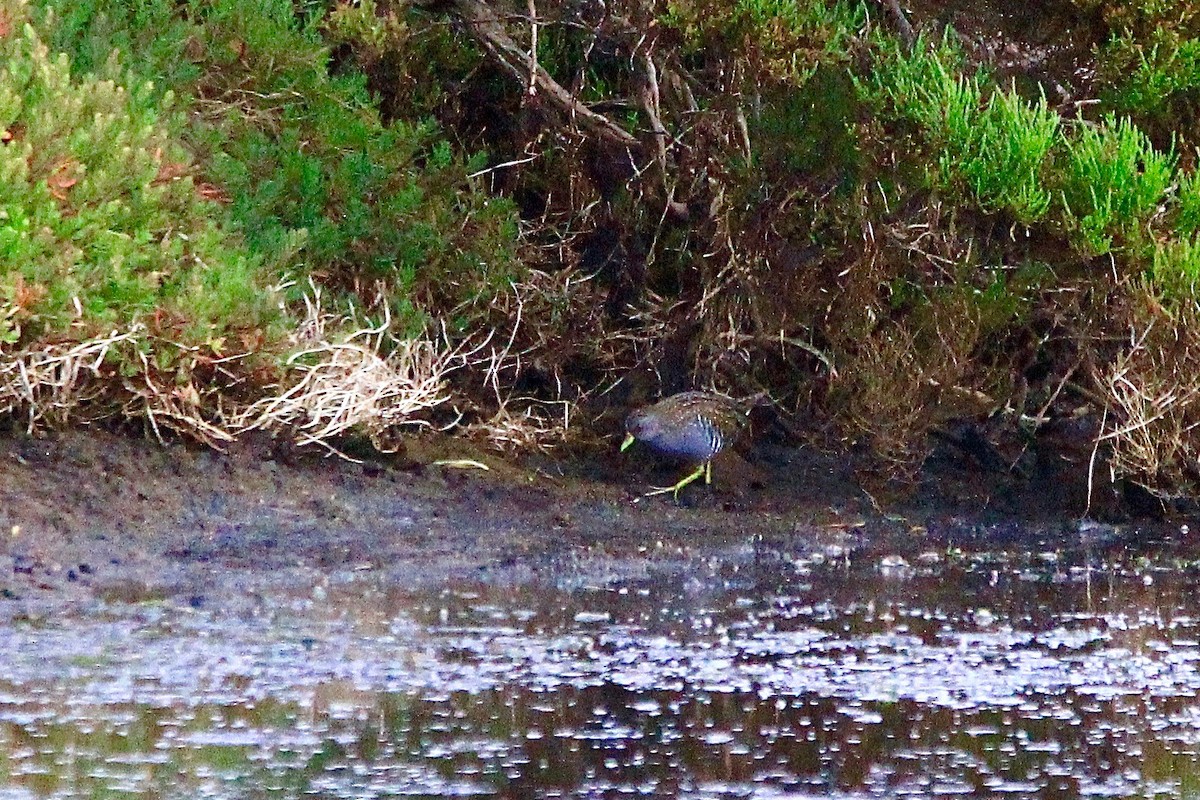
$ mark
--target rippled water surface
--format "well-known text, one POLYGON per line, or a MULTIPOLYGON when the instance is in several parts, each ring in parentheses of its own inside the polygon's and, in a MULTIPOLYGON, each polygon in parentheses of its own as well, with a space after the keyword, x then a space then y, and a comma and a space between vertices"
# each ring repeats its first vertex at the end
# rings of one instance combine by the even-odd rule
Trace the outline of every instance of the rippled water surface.
POLYGON ((709 798, 1020 796, 1186 797, 1200 793, 1200 597, 1194 561, 1178 552, 1078 553, 932 550, 864 555, 808 552, 726 537, 722 543, 639 570, 550 574, 515 583, 448 580, 437 590, 410 592, 372 569, 320 575, 302 591, 250 585, 251 602, 235 610, 164 603, 102 605, 66 618, 50 618, 0 629, 0 797, 566 797, 679 796, 709 798))

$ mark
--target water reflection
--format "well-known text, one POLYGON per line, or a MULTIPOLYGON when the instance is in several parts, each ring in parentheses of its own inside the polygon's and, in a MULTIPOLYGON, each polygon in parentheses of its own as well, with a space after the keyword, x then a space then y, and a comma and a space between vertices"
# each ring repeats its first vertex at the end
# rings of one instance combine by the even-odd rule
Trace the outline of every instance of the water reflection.
POLYGON ((925 552, 826 556, 743 545, 705 550, 642 570, 557 572, 551 580, 520 585, 457 581, 432 592, 411 593, 374 571, 337 574, 317 591, 288 596, 264 584, 256 612, 237 615, 172 605, 104 606, 77 617, 0 629, 0 797, 345 797, 446 796, 931 797, 949 795, 1184 797, 1200 793, 1200 633, 1195 570, 1179 555, 925 552))

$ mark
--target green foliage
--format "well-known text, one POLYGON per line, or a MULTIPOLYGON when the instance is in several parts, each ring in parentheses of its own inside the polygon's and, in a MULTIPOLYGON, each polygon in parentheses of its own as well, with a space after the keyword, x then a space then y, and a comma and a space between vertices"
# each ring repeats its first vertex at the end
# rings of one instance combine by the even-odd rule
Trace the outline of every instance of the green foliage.
POLYGON ((358 3, 337 5, 330 14, 328 22, 329 32, 336 40, 354 43, 358 52, 357 57, 366 62, 376 61, 388 53, 408 46, 411 32, 407 22, 395 13, 379 9, 374 0, 362 0, 358 3))
POLYGON ((764 93, 763 109, 748 121, 753 158, 758 172, 755 178, 763 185, 777 182, 780 175, 818 173, 828 170, 836 171, 844 184, 848 184, 859 165, 859 144, 855 129, 855 117, 859 107, 853 86, 844 70, 819 68, 803 87, 764 93))
POLYGON ((1154 250, 1152 265, 1149 275, 1155 294, 1162 302, 1173 305, 1178 302, 1195 302, 1200 281, 1200 241, 1194 235, 1189 237, 1157 243, 1154 250))
POLYGON ((955 95, 967 93, 978 99, 978 78, 962 79, 967 66, 965 56, 952 34, 948 33, 933 41, 922 37, 909 49, 892 37, 876 37, 873 43, 876 49, 875 67, 858 79, 858 85, 864 100, 885 118, 906 120, 938 130, 946 126, 945 118, 953 114, 946 106, 955 95), (960 88, 963 82, 970 83, 970 88, 960 88), (938 100, 936 104, 930 105, 930 99, 938 100))
POLYGON ((1160 144, 1174 134, 1186 145, 1197 144, 1196 126, 1200 119, 1200 4, 1193 0, 1139 0, 1132 2, 1109 0, 1075 0, 1076 5, 1101 16, 1111 34, 1098 46, 1097 71, 1100 99, 1118 113, 1131 116, 1151 133, 1160 144))
POLYGON ((1183 235, 1187 235, 1200 231, 1200 178, 1194 170, 1180 174, 1176 198, 1177 211, 1176 220, 1176 230, 1183 235))
POLYGON ((4 19, 17 21, 17 29, 0 41, 0 129, 9 141, 0 148, 0 338, 11 344, 85 339, 140 322, 176 342, 220 351, 224 338, 239 331, 266 329, 277 316, 275 300, 258 279, 259 260, 244 248, 217 205, 203 198, 193 178, 190 160, 178 141, 183 119, 170 111, 171 94, 160 95, 147 83, 126 85, 111 79, 73 78, 66 55, 52 56, 31 25, 18 26, 25 17, 23 2, 5 0, 0 6, 4 19))
POLYGON ((1167 31, 1157 30, 1153 36, 1154 41, 1144 43, 1135 41, 1127 34, 1112 43, 1110 49, 1127 51, 1133 68, 1124 81, 1113 89, 1109 95, 1109 101, 1120 110, 1158 116, 1176 110, 1180 104, 1194 104, 1200 87, 1200 38, 1181 38, 1167 31))
POLYGON ((153 80, 158 92, 176 89, 198 79, 203 68, 188 53, 188 27, 176 13, 174 5, 153 0, 133 2, 96 2, 92 0, 46 3, 33 0, 35 13, 40 10, 39 31, 52 51, 69 53, 73 73, 80 76, 90 74, 117 77, 109 74, 115 63, 136 59, 136 63, 155 66, 153 70, 143 69, 139 73, 146 81, 153 80), (114 51, 119 54, 118 62, 113 61, 114 51))
POLYGON ((993 90, 985 101, 982 74, 965 75, 961 73, 962 54, 948 36, 931 46, 919 41, 909 54, 894 44, 885 47, 883 63, 862 86, 867 100, 884 100, 896 114, 919 125, 927 149, 936 156, 936 166, 927 170, 931 185, 942 190, 967 193, 986 212, 1008 212, 1017 221, 1027 225, 1045 216, 1052 200, 1043 176, 1046 160, 1059 135, 1059 119, 1043 99, 1029 105, 1013 91, 993 90))
POLYGON ((664 21, 683 35, 688 52, 698 55, 735 53, 749 62, 758 82, 767 80, 796 86, 806 83, 818 65, 844 61, 851 50, 850 43, 866 23, 867 13, 862 3, 848 0, 738 0, 732 3, 715 0, 669 0, 664 21))
POLYGON ((58 43, 74 52, 90 53, 102 47, 101 39, 131 43, 120 64, 141 77, 166 76, 172 90, 197 109, 185 134, 209 180, 229 198, 229 215, 243 231, 250 249, 272 267, 312 276, 336 289, 348 307, 371 310, 386 302, 401 329, 415 330, 447 307, 485 301, 515 273, 515 216, 511 203, 484 195, 467 177, 481 162, 463 157, 441 139, 437 126, 423 119, 383 124, 361 71, 331 74, 329 54, 317 16, 300 21, 290 0, 195 0, 181 5, 170 0, 88 0, 84 3, 43 0, 47 5, 66 8, 70 24, 58 27, 58 43))
POLYGON ((455 92, 447 91, 452 87, 458 90, 471 86, 483 63, 482 55, 469 37, 464 36, 451 25, 441 24, 421 8, 405 3, 388 3, 382 6, 371 0, 353 3, 334 3, 325 25, 326 41, 370 77, 371 88, 378 95, 381 111, 386 119, 418 120, 428 118, 443 110, 446 103, 457 99, 455 92))
POLYGON ((1175 158, 1173 151, 1165 153, 1157 152, 1144 133, 1127 118, 1119 120, 1110 115, 1098 125, 1081 124, 1076 135, 1068 140, 1062 166, 1062 190, 1067 225, 1079 243, 1091 254, 1102 254, 1112 250, 1115 236, 1136 244, 1142 240, 1145 225, 1157 211, 1173 178, 1175 158))
POLYGON ((930 188, 964 194, 986 212, 1004 212, 1026 225, 1057 216, 1086 256, 1110 252, 1116 239, 1136 244, 1172 182, 1175 160, 1173 150, 1163 153, 1129 119, 1110 116, 1096 126, 1081 122, 1067 135, 1043 97, 1031 104, 1012 91, 985 90, 986 78, 980 74, 962 74, 962 55, 948 37, 931 46, 921 42, 909 53, 894 44, 883 46, 882 66, 860 83, 865 98, 895 119, 915 125, 919 143, 937 164, 926 169, 930 188), (1063 207, 1053 205, 1056 193, 1063 207))
POLYGON ((1050 193, 1045 187, 1043 172, 1046 159, 1058 137, 1059 119, 1042 97, 1036 104, 1028 104, 1013 91, 993 93, 980 117, 975 136, 963 158, 961 167, 964 178, 985 210, 1007 210, 1020 222, 1027 224, 1042 218, 1050 206, 1050 193))

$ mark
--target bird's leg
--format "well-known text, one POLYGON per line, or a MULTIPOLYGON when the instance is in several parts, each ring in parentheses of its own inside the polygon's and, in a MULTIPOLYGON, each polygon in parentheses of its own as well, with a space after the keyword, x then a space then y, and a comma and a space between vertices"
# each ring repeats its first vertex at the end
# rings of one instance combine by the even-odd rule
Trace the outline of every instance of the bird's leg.
POLYGON ((674 499, 678 500, 679 492, 686 486, 705 474, 708 464, 706 463, 697 468, 694 472, 685 477, 670 488, 674 491, 674 499))
POLYGON ((672 486, 668 487, 655 487, 654 490, 643 495, 645 497, 668 493, 673 493, 676 500, 678 500, 679 492, 686 486, 707 473, 710 473, 711 469, 710 465, 706 463, 701 465, 693 472, 689 474, 672 486))
POLYGON ((705 472, 705 479, 706 485, 711 485, 711 475, 712 471, 711 464, 711 460, 703 465, 705 472))

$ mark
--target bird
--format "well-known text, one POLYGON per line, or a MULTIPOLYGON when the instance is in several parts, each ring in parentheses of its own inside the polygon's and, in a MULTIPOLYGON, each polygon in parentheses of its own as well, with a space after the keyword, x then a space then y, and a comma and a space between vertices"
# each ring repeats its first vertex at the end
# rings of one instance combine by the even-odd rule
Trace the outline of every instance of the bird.
POLYGON ((626 435, 619 451, 624 452, 637 440, 660 453, 698 463, 697 469, 670 487, 656 488, 645 497, 672 492, 677 501, 682 489, 703 475, 707 484, 711 484, 711 462, 723 449, 737 438, 750 422, 741 403, 731 398, 710 392, 688 391, 670 396, 651 406, 634 411, 627 418, 625 424, 626 435))

